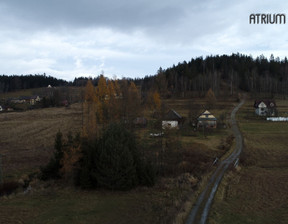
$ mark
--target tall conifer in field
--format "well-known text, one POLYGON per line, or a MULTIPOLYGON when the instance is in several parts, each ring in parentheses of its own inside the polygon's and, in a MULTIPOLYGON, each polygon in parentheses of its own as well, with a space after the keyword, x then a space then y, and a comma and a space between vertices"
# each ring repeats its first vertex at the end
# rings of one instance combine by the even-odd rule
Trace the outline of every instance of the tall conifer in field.
POLYGON ((85 88, 85 93, 83 109, 83 134, 90 139, 92 139, 96 137, 98 132, 97 129, 96 115, 97 109, 97 99, 94 86, 93 85, 91 81, 89 79, 85 88))

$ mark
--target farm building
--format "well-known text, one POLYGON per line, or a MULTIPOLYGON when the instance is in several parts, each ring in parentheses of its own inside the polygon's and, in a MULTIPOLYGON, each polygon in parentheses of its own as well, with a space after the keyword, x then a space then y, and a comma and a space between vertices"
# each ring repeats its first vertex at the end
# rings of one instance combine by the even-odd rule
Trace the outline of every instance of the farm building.
POLYGON ((255 112, 257 115, 262 116, 275 116, 277 113, 276 105, 275 101, 271 100, 255 100, 254 104, 255 112))
POLYGON ((146 127, 148 122, 146 118, 144 117, 138 117, 134 119, 133 122, 134 126, 137 127, 146 127))
POLYGON ((201 127, 212 128, 216 128, 217 126, 217 120, 214 115, 213 115, 207 110, 203 112, 198 118, 197 128, 201 127))
POLYGON ((175 110, 171 109, 166 115, 162 121, 162 129, 171 128, 178 128, 182 125, 183 121, 184 120, 182 116, 178 114, 175 110))
POLYGON ((0 112, 3 111, 3 108, 0 104, 0 112))

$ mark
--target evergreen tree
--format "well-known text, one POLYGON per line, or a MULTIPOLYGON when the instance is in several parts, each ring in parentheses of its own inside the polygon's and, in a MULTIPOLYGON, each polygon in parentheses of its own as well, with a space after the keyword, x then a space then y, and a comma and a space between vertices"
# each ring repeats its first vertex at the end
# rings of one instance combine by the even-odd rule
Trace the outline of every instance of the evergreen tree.
POLYGON ((154 185, 156 175, 155 170, 152 165, 141 158, 137 150, 137 146, 134 135, 129 132, 125 127, 119 124, 110 124, 104 132, 102 137, 94 142, 83 139, 82 146, 82 156, 79 162, 79 168, 77 174, 77 183, 84 188, 98 187, 107 189, 118 190, 128 190, 140 184, 143 185, 150 186, 154 185))
POLYGON ((97 180, 100 187, 104 187, 110 189, 116 189, 125 190, 130 189, 136 186, 138 181, 137 179, 136 164, 137 157, 136 150, 136 144, 134 138, 127 130, 120 125, 113 124, 107 128, 98 144, 99 156, 98 160, 96 162, 96 170, 95 175, 97 180))
POLYGON ((53 157, 51 158, 49 162, 46 166, 41 168, 41 179, 45 180, 50 179, 55 179, 60 177, 60 172, 59 172, 62 167, 61 161, 62 161, 64 153, 63 152, 63 136, 61 132, 59 130, 57 134, 56 133, 54 148, 55 149, 53 157))

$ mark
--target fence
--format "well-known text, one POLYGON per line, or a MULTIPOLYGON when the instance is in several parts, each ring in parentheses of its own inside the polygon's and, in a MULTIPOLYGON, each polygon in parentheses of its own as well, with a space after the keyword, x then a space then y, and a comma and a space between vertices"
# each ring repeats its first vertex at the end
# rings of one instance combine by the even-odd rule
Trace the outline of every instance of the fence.
POLYGON ((267 117, 267 119, 266 117, 267 121, 277 121, 275 122, 282 121, 287 122, 288 121, 288 117, 267 117))

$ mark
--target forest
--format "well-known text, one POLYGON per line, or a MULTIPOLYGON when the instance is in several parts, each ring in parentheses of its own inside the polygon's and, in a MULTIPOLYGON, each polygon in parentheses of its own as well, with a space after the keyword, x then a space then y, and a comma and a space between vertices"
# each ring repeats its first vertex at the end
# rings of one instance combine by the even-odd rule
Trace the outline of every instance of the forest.
POLYGON ((27 75, 14 75, 10 76, 6 75, 0 75, 0 93, 10 92, 25 89, 38 88, 43 87, 47 87, 48 85, 55 86, 63 86, 68 84, 68 82, 64 80, 55 78, 50 76, 46 76, 45 72, 43 75, 38 74, 36 75, 31 75, 33 74, 27 75))
POLYGON ((276 94, 287 95, 288 91, 288 61, 286 57, 282 60, 271 55, 269 59, 266 58, 262 55, 253 60, 253 57, 237 53, 238 54, 226 55, 207 56, 206 58, 200 57, 195 58, 188 62, 185 61, 166 69, 159 68, 156 76, 147 76, 143 79, 139 79, 137 83, 141 84, 142 90, 148 89, 152 86, 158 89, 162 96, 169 97, 173 95, 185 97, 192 93, 197 96, 204 96, 208 89, 212 89, 216 96, 229 94, 231 95, 235 94, 235 91, 241 90, 249 92, 253 95, 264 94, 268 97, 272 97, 276 94), (220 92, 221 89, 225 89, 225 91, 220 92))

